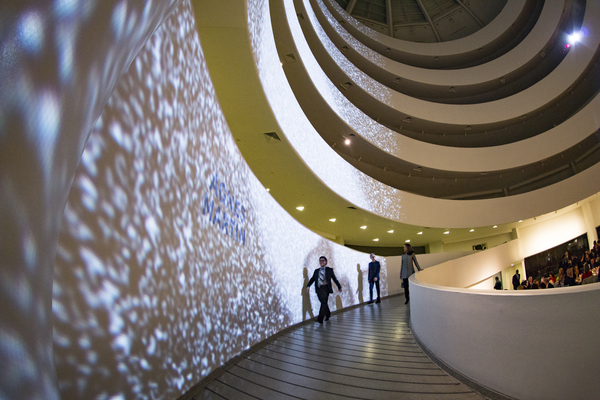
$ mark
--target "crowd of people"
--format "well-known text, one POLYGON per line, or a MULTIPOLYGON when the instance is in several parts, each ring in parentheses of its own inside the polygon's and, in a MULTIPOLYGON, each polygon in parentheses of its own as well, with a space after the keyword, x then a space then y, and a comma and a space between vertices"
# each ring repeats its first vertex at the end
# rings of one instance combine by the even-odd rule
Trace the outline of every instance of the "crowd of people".
POLYGON ((573 286, 600 282, 599 270, 600 262, 600 246, 595 240, 590 250, 582 251, 578 254, 566 252, 560 262, 557 276, 552 272, 547 272, 535 279, 530 275, 527 280, 520 280, 518 270, 513 277, 513 288, 516 290, 539 289, 573 286))

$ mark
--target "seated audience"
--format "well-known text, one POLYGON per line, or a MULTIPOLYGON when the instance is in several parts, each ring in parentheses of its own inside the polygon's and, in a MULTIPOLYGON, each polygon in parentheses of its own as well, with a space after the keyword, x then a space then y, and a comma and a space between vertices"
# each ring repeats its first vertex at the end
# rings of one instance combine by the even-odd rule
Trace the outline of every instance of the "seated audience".
POLYGON ((573 275, 573 268, 568 268, 567 270, 567 274, 564 281, 564 285, 567 286, 576 286, 576 282, 573 275))
POLYGON ((584 279, 583 278, 582 284, 585 284, 596 283, 598 278, 598 268, 595 268, 591 271, 592 275, 584 279))

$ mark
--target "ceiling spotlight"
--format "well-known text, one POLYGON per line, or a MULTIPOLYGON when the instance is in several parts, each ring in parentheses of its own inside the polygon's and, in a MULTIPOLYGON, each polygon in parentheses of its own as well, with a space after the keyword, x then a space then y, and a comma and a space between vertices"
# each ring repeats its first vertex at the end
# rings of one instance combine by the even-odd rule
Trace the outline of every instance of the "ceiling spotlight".
POLYGON ((304 210, 304 206, 300 206, 295 208, 298 209, 296 210, 303 211, 304 210))
POLYGON ((394 230, 390 230, 388 231, 386 232, 388 233, 394 233, 394 230))
POLYGON ((581 40, 583 36, 581 31, 579 31, 572 33, 573 34, 567 36, 567 37, 569 44, 573 45, 581 40))
POLYGON ((372 240, 376 242, 379 241, 379 238, 375 238, 375 239, 372 240))
POLYGON ((406 239, 408 240, 405 240, 405 243, 410 243, 410 239, 406 239))
POLYGON ((270 192, 270 188, 266 188, 266 191, 269 192, 270 192))
POLYGON ((448 234, 451 232, 449 231, 445 231, 444 234, 448 234))
POLYGON ((468 232, 474 232, 474 229, 472 229, 468 232))
POLYGON ((522 220, 517 221, 520 223, 524 221, 522 220))
POLYGON ((336 220, 336 218, 332 218, 328 220, 331 222, 335 222, 336 220))
POLYGON ((351 143, 350 139, 345 139, 345 142, 343 142, 347 145, 350 145, 351 143))
POLYGON ((366 224, 365 226, 361 226, 360 229, 367 229, 367 228, 366 224))
POLYGON ((497 225, 494 225, 493 228, 497 228, 497 225))
POLYGON ((417 233, 418 235, 422 235, 424 233, 422 231, 417 233))

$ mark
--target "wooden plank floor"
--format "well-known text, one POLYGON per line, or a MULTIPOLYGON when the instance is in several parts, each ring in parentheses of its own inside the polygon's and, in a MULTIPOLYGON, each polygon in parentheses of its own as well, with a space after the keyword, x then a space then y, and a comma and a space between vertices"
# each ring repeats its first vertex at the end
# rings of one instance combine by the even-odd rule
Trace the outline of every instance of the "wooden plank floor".
POLYGON ((448 375, 431 361, 415 342, 409 327, 409 307, 405 306, 403 297, 396 296, 376 304, 366 305, 335 315, 321 326, 317 323, 305 324, 248 354, 207 385, 202 391, 194 396, 195 400, 204 399, 439 399, 444 400, 481 399, 485 398, 448 375))

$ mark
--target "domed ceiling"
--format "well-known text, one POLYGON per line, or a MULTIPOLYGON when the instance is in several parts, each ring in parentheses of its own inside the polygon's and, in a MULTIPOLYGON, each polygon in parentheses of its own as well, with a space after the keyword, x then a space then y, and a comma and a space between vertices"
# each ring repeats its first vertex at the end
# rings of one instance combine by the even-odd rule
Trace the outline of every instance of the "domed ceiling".
POLYGON ((506 4, 506 0, 378 0, 336 0, 338 4, 356 19, 378 32, 403 40, 418 42, 444 42, 459 39, 470 35, 490 23, 500 12, 506 4))

